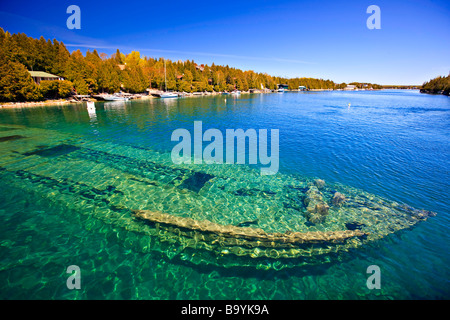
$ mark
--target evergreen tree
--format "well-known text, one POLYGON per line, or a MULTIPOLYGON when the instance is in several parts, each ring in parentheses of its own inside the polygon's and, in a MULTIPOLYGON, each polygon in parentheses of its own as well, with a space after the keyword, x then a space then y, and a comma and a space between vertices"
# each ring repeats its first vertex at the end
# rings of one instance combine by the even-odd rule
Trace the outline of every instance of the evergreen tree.
POLYGON ((72 82, 65 80, 61 81, 57 81, 58 83, 58 96, 61 98, 67 98, 72 92, 74 86, 72 82))
POLYGON ((117 49, 115 54, 113 54, 113 57, 114 61, 117 65, 121 65, 124 64, 123 57, 122 59, 122 55, 119 50, 120 49, 117 49))
POLYGON ((102 62, 99 70, 98 77, 98 81, 99 89, 98 87, 99 92, 105 92, 112 93, 120 91, 120 70, 116 63, 114 59, 109 59, 102 62))
POLYGON ((38 87, 33 80, 30 74, 23 64, 18 62, 8 61, 3 53, 0 51, 0 101, 33 101, 42 99, 42 96, 39 91, 38 87))
POLYGON ((51 99, 57 99, 58 97, 58 81, 46 80, 42 80, 39 85, 39 89, 44 98, 51 99))

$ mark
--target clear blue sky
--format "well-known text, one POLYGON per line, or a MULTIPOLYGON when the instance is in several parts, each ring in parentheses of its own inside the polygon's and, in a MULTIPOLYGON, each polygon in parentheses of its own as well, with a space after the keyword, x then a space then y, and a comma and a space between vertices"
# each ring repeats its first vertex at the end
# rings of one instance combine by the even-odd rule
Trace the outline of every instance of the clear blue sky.
POLYGON ((259 0, 223 1, 83 1, 76 0, 64 1, 10 1, 0 0, 0 27, 12 33, 22 32, 35 38, 44 37, 64 42, 70 51, 80 48, 84 52, 89 49, 112 54, 117 47, 125 54, 137 49, 142 55, 180 60, 192 59, 199 63, 209 64, 214 63, 286 77, 314 77, 328 79, 338 82, 371 82, 383 84, 420 84, 438 75, 447 75, 450 70, 450 1, 363 1, 292 1, 288 0, 272 1, 259 0), (81 30, 70 30, 66 27, 67 7, 74 4, 81 8, 81 30), (367 7, 374 4, 381 8, 381 30, 370 30, 366 27, 367 7))

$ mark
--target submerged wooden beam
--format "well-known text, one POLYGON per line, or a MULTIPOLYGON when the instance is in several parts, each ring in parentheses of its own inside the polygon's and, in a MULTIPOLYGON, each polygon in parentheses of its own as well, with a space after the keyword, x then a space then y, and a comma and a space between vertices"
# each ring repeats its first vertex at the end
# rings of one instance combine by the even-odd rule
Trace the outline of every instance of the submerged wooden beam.
POLYGON ((176 216, 157 211, 141 210, 136 210, 135 216, 142 219, 147 220, 173 230, 173 228, 180 228, 186 230, 196 231, 203 234, 217 236, 210 239, 218 238, 222 239, 227 243, 226 239, 241 239, 245 242, 252 242, 254 246, 271 247, 275 248, 280 247, 304 244, 339 243, 351 238, 366 235, 366 233, 360 230, 350 230, 322 232, 318 231, 312 232, 294 232, 288 231, 284 233, 274 232, 276 233, 269 233, 259 228, 240 227, 232 225, 222 225, 206 220, 201 221, 186 217, 176 216))

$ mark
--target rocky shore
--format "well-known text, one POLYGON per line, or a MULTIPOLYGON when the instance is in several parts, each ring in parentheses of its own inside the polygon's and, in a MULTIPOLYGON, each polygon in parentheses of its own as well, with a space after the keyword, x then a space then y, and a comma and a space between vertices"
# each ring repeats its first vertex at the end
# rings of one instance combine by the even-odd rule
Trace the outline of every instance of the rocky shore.
POLYGON ((0 104, 0 108, 9 108, 28 107, 44 106, 51 105, 63 105, 75 103, 81 103, 81 101, 62 99, 57 100, 36 101, 32 102, 5 102, 0 104))
POLYGON ((441 90, 425 89, 420 89, 420 93, 433 94, 440 94, 450 96, 450 90, 441 90))

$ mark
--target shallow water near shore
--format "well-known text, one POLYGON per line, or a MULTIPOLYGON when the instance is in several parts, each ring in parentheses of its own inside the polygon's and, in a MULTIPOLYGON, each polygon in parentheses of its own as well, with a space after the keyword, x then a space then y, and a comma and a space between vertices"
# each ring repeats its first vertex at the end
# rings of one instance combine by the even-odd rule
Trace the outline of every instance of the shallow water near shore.
MULTIPOLYGON (((243 94, 239 96, 209 96, 167 100, 154 99, 128 102, 97 103, 95 112, 89 112, 85 104, 0 110, 0 154, 1 170, 0 217, 0 295, 2 299, 446 299, 450 298, 449 269, 449 233, 450 101, 448 97, 424 95, 416 91, 388 90, 372 92, 287 92, 283 94, 243 94), (159 240, 148 225, 130 218, 130 209, 152 209, 228 225, 258 219, 257 226, 269 232, 300 231, 336 231, 345 229, 346 217, 354 213, 334 208, 322 224, 310 224, 296 206, 301 206, 301 197, 295 199, 295 192, 302 193, 316 177, 325 180, 328 188, 348 194, 365 195, 365 203, 379 199, 435 212, 436 216, 403 229, 395 221, 381 237, 314 260, 267 261, 194 249, 169 237, 159 240), (202 121, 204 129, 280 129, 280 169, 278 175, 261 178, 258 168, 234 165, 172 166, 170 152, 176 143, 169 140, 174 129, 183 128, 193 132, 194 121, 202 121), (81 290, 68 290, 66 267, 77 264, 81 270, 81 290), (369 265, 379 265, 381 272, 381 289, 369 290, 366 285, 369 265), (296 187, 286 194, 286 185, 296 187)), ((376 234, 385 224, 380 223, 370 234, 376 234)))

